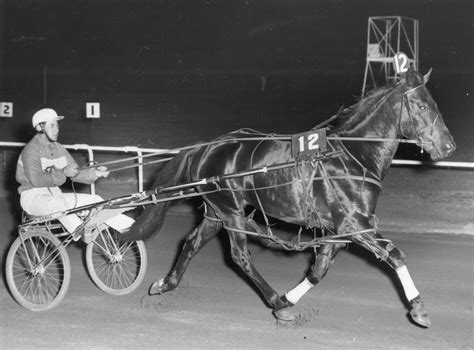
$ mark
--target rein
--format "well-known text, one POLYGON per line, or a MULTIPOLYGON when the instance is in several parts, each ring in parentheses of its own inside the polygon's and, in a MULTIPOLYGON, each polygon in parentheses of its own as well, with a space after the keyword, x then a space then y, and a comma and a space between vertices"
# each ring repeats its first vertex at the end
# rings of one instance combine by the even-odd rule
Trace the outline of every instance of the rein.
MULTIPOLYGON (((199 148, 221 143, 227 143, 245 141, 291 141, 291 136, 287 135, 279 135, 269 134, 265 137, 241 138, 235 138, 231 139, 219 140, 177 148, 169 150, 156 152, 140 156, 136 156, 122 159, 93 164, 80 168, 80 170, 91 168, 96 168, 100 166, 104 166, 140 159, 167 154, 176 154, 182 151, 199 148)), ((416 140, 380 138, 372 137, 351 137, 327 136, 326 140, 355 141, 380 142, 389 142, 410 143, 419 145, 421 143, 416 140)), ((126 169, 168 161, 174 158, 172 157, 146 162, 142 162, 117 168, 108 169, 109 172, 113 172, 126 169)))

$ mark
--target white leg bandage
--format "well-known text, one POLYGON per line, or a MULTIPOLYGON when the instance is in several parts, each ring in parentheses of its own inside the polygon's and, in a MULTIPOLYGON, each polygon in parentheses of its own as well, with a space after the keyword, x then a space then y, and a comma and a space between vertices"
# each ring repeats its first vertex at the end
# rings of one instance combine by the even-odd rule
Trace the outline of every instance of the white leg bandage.
POLYGON ((418 296, 419 296, 419 292, 415 286, 406 266, 403 266, 395 270, 401 282, 406 296, 409 302, 418 296))
POLYGON ((287 300, 293 304, 296 304, 302 296, 308 292, 314 285, 312 283, 308 282, 310 281, 306 278, 291 290, 285 294, 287 300))

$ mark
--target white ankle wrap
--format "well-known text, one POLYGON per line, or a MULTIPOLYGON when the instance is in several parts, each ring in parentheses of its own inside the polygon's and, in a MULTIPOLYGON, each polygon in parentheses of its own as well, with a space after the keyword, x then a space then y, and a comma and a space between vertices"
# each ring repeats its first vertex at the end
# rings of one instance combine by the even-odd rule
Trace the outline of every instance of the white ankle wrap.
POLYGON ((314 286, 306 277, 305 279, 296 286, 291 290, 285 294, 287 300, 293 304, 296 304, 303 295, 314 286))
POLYGON ((407 298, 409 302, 410 301, 419 296, 419 292, 415 286, 406 266, 403 266, 395 270, 401 282, 407 298))

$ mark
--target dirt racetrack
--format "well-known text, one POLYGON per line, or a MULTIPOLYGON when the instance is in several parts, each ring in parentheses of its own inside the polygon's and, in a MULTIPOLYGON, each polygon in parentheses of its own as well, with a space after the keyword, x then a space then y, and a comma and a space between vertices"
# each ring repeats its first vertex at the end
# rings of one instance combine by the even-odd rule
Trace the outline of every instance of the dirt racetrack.
MULTIPOLYGON (((270 309, 266 307, 256 291, 238 274, 227 256, 228 242, 224 233, 210 241, 192 262, 180 285, 176 290, 161 296, 147 296, 149 284, 167 273, 175 259, 181 239, 191 230, 196 220, 183 205, 175 206, 168 216, 162 232, 147 242, 149 261, 146 277, 140 288, 128 296, 116 297, 105 294, 95 287, 86 272, 83 260, 83 244, 68 248, 73 267, 71 285, 65 298, 59 306, 47 312, 35 313, 22 309, 11 297, 4 282, 0 286, 0 345, 2 349, 64 348, 75 349, 133 349, 169 348, 182 349, 197 348, 214 349, 218 348, 331 349, 335 348, 442 349, 468 349, 474 347, 473 330, 474 323, 473 310, 474 291, 473 258, 474 241, 472 235, 472 221, 473 205, 472 172, 429 170, 413 176, 414 169, 393 168, 387 177, 378 212, 381 227, 388 237, 406 253, 408 268, 423 297, 432 321, 432 327, 424 330, 410 323, 398 285, 385 266, 356 248, 340 252, 324 280, 312 290, 293 308, 298 317, 295 325, 286 327, 276 324, 270 309)), ((301 280, 311 261, 310 253, 291 254, 265 249, 259 244, 251 244, 252 256, 259 271, 277 291, 284 293, 301 280)), ((0 242, 3 258, 16 224, 9 212, 9 203, 0 201, 3 232, 0 242)))

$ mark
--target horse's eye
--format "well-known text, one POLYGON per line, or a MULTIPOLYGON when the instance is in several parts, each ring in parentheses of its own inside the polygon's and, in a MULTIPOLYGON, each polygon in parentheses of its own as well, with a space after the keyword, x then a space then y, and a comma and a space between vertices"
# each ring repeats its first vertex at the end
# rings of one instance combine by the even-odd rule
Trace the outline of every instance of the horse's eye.
POLYGON ((426 110, 427 109, 425 105, 421 105, 418 107, 422 110, 426 110))

